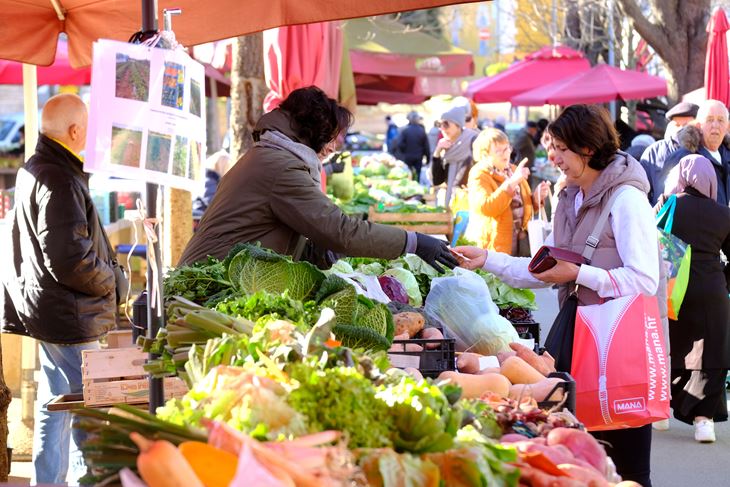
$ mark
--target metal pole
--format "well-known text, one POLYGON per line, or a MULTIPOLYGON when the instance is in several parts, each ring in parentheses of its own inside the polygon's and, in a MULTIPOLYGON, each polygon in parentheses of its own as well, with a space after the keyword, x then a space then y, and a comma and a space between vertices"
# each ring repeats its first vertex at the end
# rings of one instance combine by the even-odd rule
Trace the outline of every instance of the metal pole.
MULTIPOLYGON (((615 66, 615 41, 614 18, 614 5, 615 0, 608 0, 607 6, 608 14, 609 45, 608 46, 608 64, 611 66, 615 66)), ((609 107, 611 118, 616 121, 617 112, 616 107, 616 102, 611 100, 609 107)))
MULTIPOLYGON (((160 235, 158 226, 156 231, 157 239, 155 243, 147 242, 147 246, 152 245, 155 257, 155 265, 159 269, 153 269, 148 258, 147 279, 147 338, 154 338, 162 324, 163 319, 158 316, 158 310, 155 309, 156 301, 153 291, 153 281, 158 278, 157 289, 162 290, 160 245, 159 241, 160 235)), ((142 0, 142 24, 141 31, 158 31, 157 0, 142 0)), ((154 414, 157 408, 164 404, 164 388, 162 379, 149 377, 149 412, 154 414)), ((159 188, 158 184, 146 183, 146 198, 147 218, 157 218, 157 204, 159 188)), ((150 359, 155 358, 154 354, 150 354, 150 359)))
POLYGON ((556 0, 552 0, 551 13, 551 39, 553 48, 557 46, 557 11, 556 0))

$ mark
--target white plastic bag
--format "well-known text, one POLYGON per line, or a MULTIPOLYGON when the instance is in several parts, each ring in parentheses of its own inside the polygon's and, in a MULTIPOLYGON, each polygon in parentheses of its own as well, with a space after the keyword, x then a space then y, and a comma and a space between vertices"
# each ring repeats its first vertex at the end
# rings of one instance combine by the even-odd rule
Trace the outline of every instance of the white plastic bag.
POLYGON ((476 273, 460 268, 456 268, 453 276, 433 278, 424 311, 428 317, 441 323, 447 336, 455 338, 457 350, 474 352, 484 355, 494 355, 501 351, 510 351, 509 343, 517 341, 519 337, 513 325, 506 319, 499 315, 499 310, 492 300, 486 282, 476 273))
MULTIPOLYGON (((533 217, 527 224, 528 239, 531 256, 534 257, 537 252, 543 245, 548 236, 552 231, 552 222, 548 221, 547 214, 545 208, 542 204, 538 204, 538 208, 533 217)), ((549 198, 551 198, 551 194, 549 194, 549 198)))

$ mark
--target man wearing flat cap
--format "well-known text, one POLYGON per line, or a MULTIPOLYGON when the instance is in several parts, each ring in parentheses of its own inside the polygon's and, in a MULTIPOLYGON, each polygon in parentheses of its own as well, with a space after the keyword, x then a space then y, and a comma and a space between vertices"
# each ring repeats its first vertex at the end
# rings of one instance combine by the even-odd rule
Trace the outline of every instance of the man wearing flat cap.
POLYGON ((652 204, 655 204, 659 195, 655 190, 658 176, 662 169, 667 158, 681 147, 677 137, 679 130, 690 123, 694 122, 699 107, 693 103, 685 102, 680 102, 669 110, 665 115, 668 121, 664 139, 658 141, 648 146, 641 157, 641 163, 647 174, 651 187, 648 195, 652 204))

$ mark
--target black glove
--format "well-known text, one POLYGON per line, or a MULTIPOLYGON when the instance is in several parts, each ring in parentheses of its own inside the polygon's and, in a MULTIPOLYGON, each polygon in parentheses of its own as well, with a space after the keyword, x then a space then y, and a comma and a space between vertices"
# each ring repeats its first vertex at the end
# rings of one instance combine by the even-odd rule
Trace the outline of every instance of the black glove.
POLYGON ((416 233, 417 240, 417 244, 415 253, 423 260, 440 273, 445 271, 439 264, 441 264, 451 269, 458 267, 458 262, 449 250, 446 242, 420 233, 416 233))
POLYGON ((330 175, 336 173, 342 173, 345 168, 345 164, 342 160, 342 153, 334 153, 324 164, 325 174, 329 176, 330 175))

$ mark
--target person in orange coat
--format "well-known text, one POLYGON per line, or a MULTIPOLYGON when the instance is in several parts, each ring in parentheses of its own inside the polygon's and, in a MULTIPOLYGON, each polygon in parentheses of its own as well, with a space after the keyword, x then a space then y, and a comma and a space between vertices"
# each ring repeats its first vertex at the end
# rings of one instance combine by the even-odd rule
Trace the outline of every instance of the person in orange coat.
POLYGON ((538 203, 542 204, 549 191, 549 182, 544 182, 539 185, 534 196, 527 181, 529 170, 525 166, 527 162, 526 158, 517 167, 509 163, 511 149, 508 137, 504 132, 494 128, 487 128, 480 133, 473 145, 473 154, 477 163, 471 168, 468 179, 468 191, 470 215, 469 235, 480 247, 505 253, 515 256, 529 256, 529 242, 527 238, 527 222, 532 218, 533 212, 538 203))

